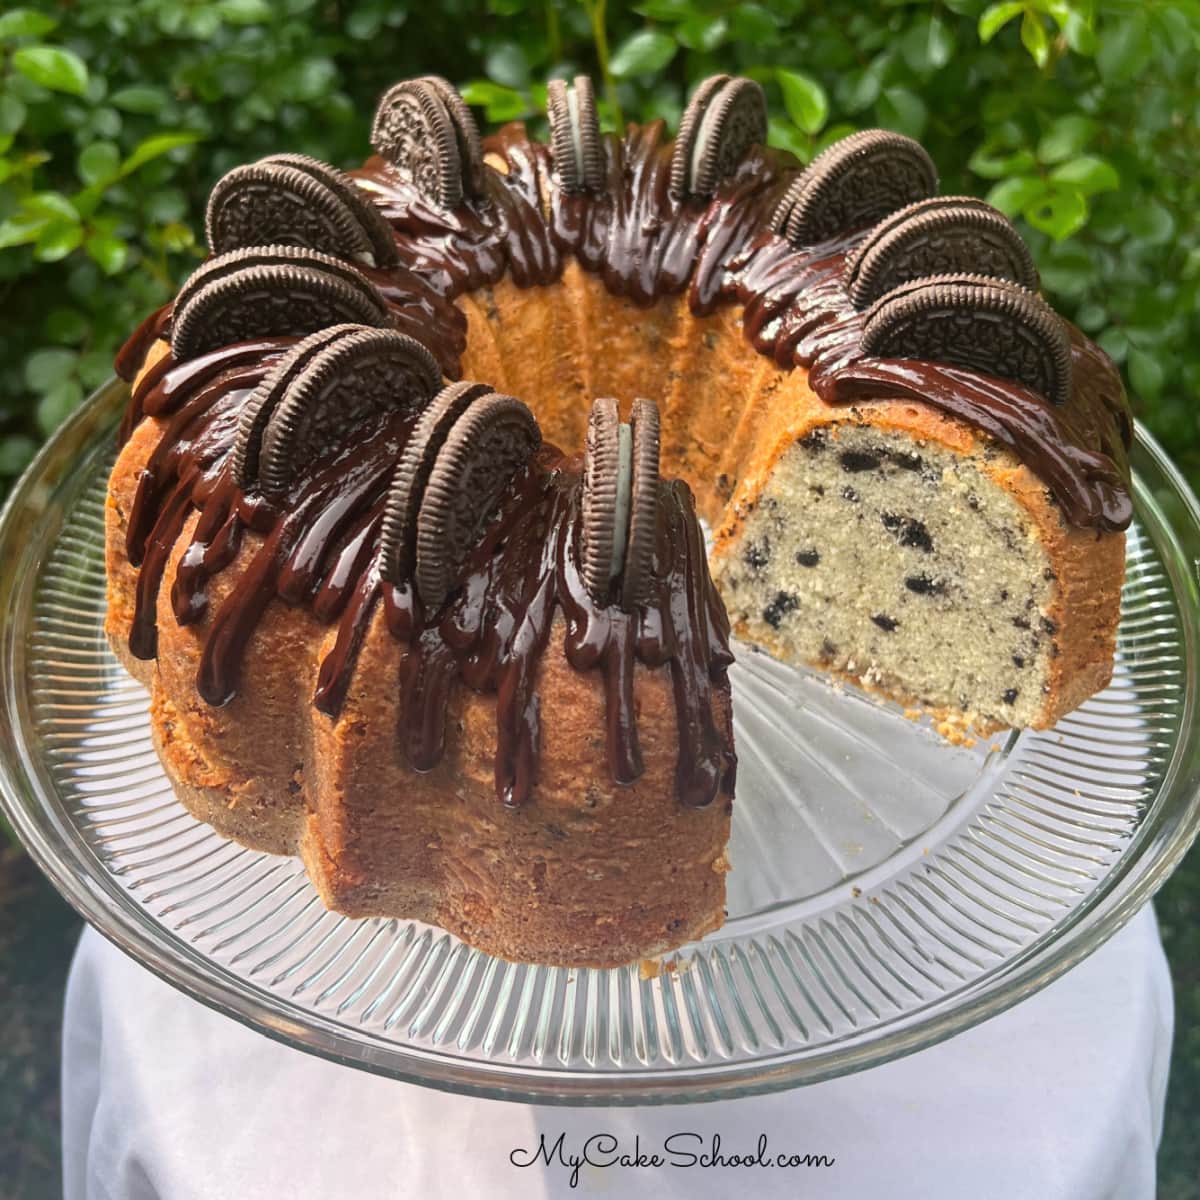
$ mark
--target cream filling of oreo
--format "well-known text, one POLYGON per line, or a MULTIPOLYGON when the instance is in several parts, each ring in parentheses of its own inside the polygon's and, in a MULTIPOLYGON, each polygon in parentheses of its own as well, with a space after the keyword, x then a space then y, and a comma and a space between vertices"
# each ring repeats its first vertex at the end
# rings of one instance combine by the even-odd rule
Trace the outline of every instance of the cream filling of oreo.
POLYGON ((633 440, 631 424, 621 423, 618 429, 618 460, 613 542, 610 578, 615 580, 622 572, 627 544, 631 509, 633 440))
POLYGON ((689 192, 695 193, 696 182, 701 172, 701 167, 705 154, 705 148, 711 144, 715 144, 713 140, 719 132, 720 110, 719 100, 725 87, 722 87, 711 97, 696 133, 692 144, 688 185, 689 192))
POLYGON ((569 124, 578 178, 581 187, 583 186, 584 162, 584 156, 577 94, 574 86, 569 86, 566 90, 566 95, 569 124))

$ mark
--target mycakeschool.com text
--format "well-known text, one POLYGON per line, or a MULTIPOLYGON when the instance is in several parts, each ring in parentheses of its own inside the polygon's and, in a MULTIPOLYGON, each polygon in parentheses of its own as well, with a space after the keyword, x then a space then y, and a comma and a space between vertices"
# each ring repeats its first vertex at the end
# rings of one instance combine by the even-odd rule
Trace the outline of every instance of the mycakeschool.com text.
POLYGON ((670 1133, 659 1143, 651 1143, 636 1135, 630 1144, 609 1133, 595 1133, 575 1145, 568 1143, 566 1133, 542 1133, 535 1145, 514 1148, 509 1155, 510 1164, 519 1168, 542 1166, 559 1167, 569 1172, 569 1184, 573 1189, 588 1170, 689 1169, 741 1168, 770 1170, 833 1169, 836 1159, 826 1154, 772 1149, 764 1132, 753 1145, 725 1145, 719 1133, 708 1135, 685 1131, 670 1133))

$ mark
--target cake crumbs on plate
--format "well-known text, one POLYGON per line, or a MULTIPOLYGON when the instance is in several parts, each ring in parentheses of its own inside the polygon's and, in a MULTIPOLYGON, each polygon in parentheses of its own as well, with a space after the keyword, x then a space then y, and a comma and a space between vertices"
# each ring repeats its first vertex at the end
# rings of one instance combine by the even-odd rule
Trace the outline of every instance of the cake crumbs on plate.
POLYGON ((648 958, 641 958, 639 962, 639 976, 641 980, 648 980, 660 977, 664 973, 680 973, 680 965, 677 959, 672 959, 665 962, 660 959, 648 958))

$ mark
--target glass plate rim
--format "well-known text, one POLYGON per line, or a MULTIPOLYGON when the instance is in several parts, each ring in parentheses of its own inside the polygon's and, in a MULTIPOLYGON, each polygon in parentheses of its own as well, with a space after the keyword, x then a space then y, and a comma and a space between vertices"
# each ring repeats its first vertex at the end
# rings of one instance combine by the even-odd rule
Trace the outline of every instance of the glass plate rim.
MULTIPOLYGON (((1164 774, 1160 795, 1183 784, 1189 794, 1142 825, 1128 848, 1089 899, 984 981, 924 1008, 877 1041, 845 1048, 834 1041, 809 1058, 788 1063, 789 1051, 747 1062, 581 1073, 477 1061, 467 1065, 435 1050, 399 1046, 362 1029, 349 1039, 336 1021, 287 1006, 161 930, 118 888, 77 830, 36 792, 48 786, 29 747, 18 740, 12 705, 29 701, 14 689, 25 643, 22 614, 12 607, 23 571, 9 569, 0 578, 0 712, 0 808, 37 865, 86 922, 165 981, 209 1007, 280 1042, 330 1060, 403 1081, 479 1097, 576 1106, 659 1104, 718 1100, 782 1090, 869 1068, 938 1043, 1002 1012, 1063 975, 1126 924, 1166 880, 1200 833, 1200 737, 1196 732, 1196 689, 1186 689, 1180 723, 1184 733, 1164 774)), ((0 562, 12 543, 24 547, 24 560, 43 544, 34 534, 52 518, 52 498, 111 430, 127 386, 115 378, 100 387, 46 443, 13 488, 0 514, 0 562)), ((1186 662, 1194 671, 1200 630, 1200 503, 1154 437, 1138 423, 1134 458, 1182 509, 1182 529, 1170 521, 1139 471, 1134 474, 1135 508, 1168 571, 1179 607, 1186 662)))

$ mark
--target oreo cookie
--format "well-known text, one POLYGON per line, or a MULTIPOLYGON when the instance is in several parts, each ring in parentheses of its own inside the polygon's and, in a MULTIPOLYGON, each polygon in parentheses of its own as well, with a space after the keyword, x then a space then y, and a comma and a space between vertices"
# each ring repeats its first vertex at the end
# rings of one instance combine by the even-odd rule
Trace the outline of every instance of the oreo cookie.
POLYGON ((599 398, 593 403, 586 434, 581 500, 582 525, 580 542, 582 579, 593 599, 602 602, 607 600, 613 581, 620 576, 627 534, 632 464, 632 440, 630 427, 620 422, 617 401, 611 398, 599 398))
POLYGON ((227 173, 211 191, 205 220, 209 247, 215 254, 244 246, 271 244, 297 244, 372 266, 389 266, 397 261, 396 244, 389 225, 371 199, 348 175, 317 159, 302 154, 275 154, 227 173))
POLYGON ((1030 251, 1011 222, 995 208, 973 197, 937 197, 907 206, 881 221, 846 259, 843 280, 854 306, 862 309, 898 285, 924 277, 947 274, 972 274, 1007 280, 1035 292, 1040 281, 1030 251))
POLYGON ((427 76, 395 84, 380 100, 371 129, 371 145, 429 200, 441 208, 451 209, 461 204, 465 196, 483 193, 483 157, 478 129, 468 107, 454 88, 439 76, 427 76))
POLYGON ((349 323, 383 327, 389 324, 388 310, 381 294, 357 271, 337 258, 300 247, 272 246, 234 250, 207 261, 185 282, 174 303, 170 337, 173 356, 182 361, 219 347, 259 337, 302 336, 333 325, 349 323))
POLYGON ((511 396, 490 393, 471 401, 454 423, 438 453, 423 494, 416 526, 416 585, 426 611, 437 611, 457 582, 463 566, 480 533, 514 476, 525 466, 541 444, 541 432, 529 407, 511 396))
POLYGON ((877 222, 898 209, 936 194, 938 183, 937 170, 922 146, 912 138, 885 130, 873 129, 859 132, 837 141, 816 157, 790 185, 771 216, 771 228, 795 246, 813 244, 877 222))
POLYGON ((540 430, 528 407, 511 397, 496 395, 485 383, 457 382, 440 391, 418 420, 399 460, 386 499, 381 534, 381 574, 396 585, 413 581, 427 611, 438 609, 454 584, 483 524, 491 516, 505 487, 541 444, 540 430))
POLYGON ((632 472, 629 529, 622 574, 621 603, 628 609, 649 599, 658 518, 658 495, 660 479, 660 419, 657 405, 647 399, 635 399, 632 406, 630 422, 632 433, 632 472))
POLYGON ((646 600, 651 579, 658 510, 659 462, 659 416, 657 406, 647 400, 635 400, 629 424, 620 424, 616 400, 598 399, 593 406, 588 428, 582 485, 581 572, 586 588, 597 603, 608 604, 615 587, 622 607, 628 609, 646 600))
POLYGON ((605 162, 593 86, 589 76, 578 75, 571 86, 561 79, 550 80, 547 86, 547 111, 550 128, 551 155, 563 190, 569 193, 599 192, 605 184, 605 162))
POLYGON ((943 275, 905 283, 883 296, 869 308, 862 334, 862 348, 867 355, 890 358, 915 358, 941 362, 1019 382, 1044 396, 1054 404, 1064 404, 1070 396, 1072 383, 1071 348, 1066 328, 1055 312, 1036 294, 1014 283, 972 275, 943 275))
POLYGON ((393 330, 346 324, 320 331, 291 348, 256 389, 241 411, 233 455, 236 481, 245 489, 256 487, 271 495, 283 491, 299 469, 376 413, 389 410, 417 412, 425 406, 441 385, 441 371, 429 351, 414 339, 393 330))
POLYGON ((767 113, 765 97, 760 84, 747 78, 716 75, 704 80, 695 91, 683 115, 673 150, 670 171, 670 193, 677 201, 692 197, 707 199, 714 194, 721 180, 733 173, 749 148, 756 144, 765 144, 767 137, 767 113))
POLYGON ((486 384, 465 381, 449 384, 430 403, 416 423, 401 455, 390 484, 381 527, 381 572, 384 578, 399 585, 412 578, 416 561, 416 526, 424 491, 440 450, 454 424, 468 405, 491 390, 486 384))
POLYGON ((391 233, 379 212, 347 178, 315 161, 293 156, 306 165, 270 159, 235 168, 220 179, 211 192, 206 212, 206 228, 209 247, 215 254, 242 247, 269 244, 299 245, 372 266, 395 262, 395 246, 391 233))

